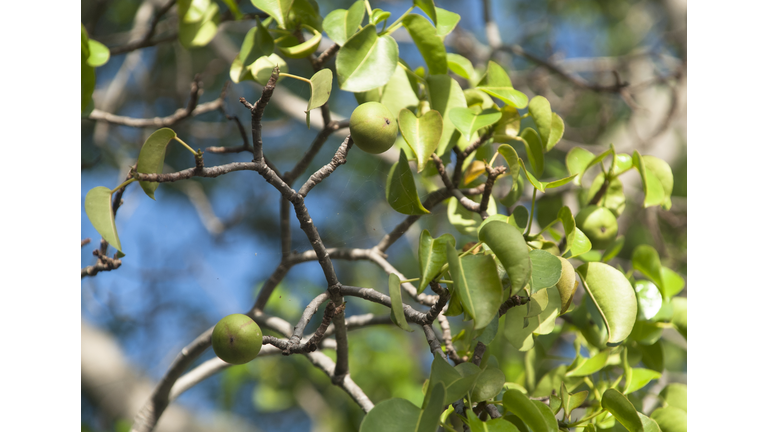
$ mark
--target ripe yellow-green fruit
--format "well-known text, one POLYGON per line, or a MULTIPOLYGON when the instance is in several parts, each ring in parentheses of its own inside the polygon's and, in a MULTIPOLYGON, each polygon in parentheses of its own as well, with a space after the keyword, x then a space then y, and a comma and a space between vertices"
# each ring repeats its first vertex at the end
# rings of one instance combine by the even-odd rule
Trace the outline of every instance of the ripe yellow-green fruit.
POLYGON ((611 244, 617 235, 618 227, 616 218, 612 212, 607 208, 591 205, 584 208, 576 215, 575 220, 576 226, 587 236, 591 243, 593 249, 605 249, 611 244))
POLYGON ((212 343, 215 354, 222 360, 231 364, 242 364, 247 363, 254 359, 261 349, 263 336, 260 327, 248 316, 241 314, 232 314, 221 319, 214 328, 212 336, 212 343))
POLYGON ((576 278, 575 270, 568 260, 561 257, 557 257, 560 259, 562 266, 562 271, 561 276, 556 285, 560 295, 561 301, 561 307, 560 316, 567 311, 569 307, 578 284, 576 278))
POLYGON ((353 112, 350 118, 350 133, 355 145, 365 152, 375 154, 382 153, 392 147, 396 140, 397 136, 398 128, 395 116, 382 104, 378 102, 367 102, 358 106, 353 112))

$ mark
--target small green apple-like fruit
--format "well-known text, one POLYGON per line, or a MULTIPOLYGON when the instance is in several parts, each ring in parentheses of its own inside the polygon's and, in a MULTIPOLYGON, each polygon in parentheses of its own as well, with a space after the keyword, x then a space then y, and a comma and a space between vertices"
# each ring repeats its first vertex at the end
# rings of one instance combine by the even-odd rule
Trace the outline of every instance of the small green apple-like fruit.
POLYGON ((592 248, 601 250, 607 248, 613 241, 617 235, 618 227, 616 218, 612 212, 607 208, 591 205, 584 208, 576 215, 575 222, 577 226, 588 238, 592 244, 592 248))
POLYGON ((561 307, 560 316, 567 311, 569 307, 578 284, 574 268, 569 261, 561 257, 557 257, 560 259, 562 266, 562 271, 561 276, 556 285, 560 294, 561 302, 561 307))
POLYGON ((221 319, 214 328, 212 336, 212 343, 215 354, 222 360, 231 364, 241 364, 248 363, 256 357, 262 346, 262 332, 259 326, 248 316, 241 314, 231 314, 221 319))
POLYGON ((367 102, 358 106, 353 112, 350 119, 350 133, 355 145, 365 152, 375 154, 382 153, 392 147, 397 138, 398 128, 395 116, 382 104, 378 102, 367 102))

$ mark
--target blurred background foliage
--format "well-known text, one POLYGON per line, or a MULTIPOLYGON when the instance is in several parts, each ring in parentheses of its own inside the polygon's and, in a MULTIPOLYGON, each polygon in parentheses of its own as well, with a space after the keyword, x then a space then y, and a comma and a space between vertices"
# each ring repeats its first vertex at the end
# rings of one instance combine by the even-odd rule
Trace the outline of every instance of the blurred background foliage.
MULTIPOLYGON (((445 39, 448 50, 468 57, 477 67, 486 64, 490 54, 509 71, 514 86, 530 96, 545 95, 566 123, 564 139, 548 156, 548 175, 562 177, 564 155, 576 145, 599 153, 612 142, 618 150, 659 156, 672 166, 675 178, 671 210, 642 209, 642 188, 637 178, 625 181, 626 207, 618 225, 627 242, 614 262, 626 268, 636 245, 651 244, 660 252, 663 264, 686 276, 686 4, 684 0, 489 1, 504 47, 517 47, 573 76, 609 87, 619 81, 630 84, 620 92, 595 91, 576 84, 510 48, 491 52, 487 45, 483 0, 436 0, 437 6, 462 14, 458 28, 445 39)), ((251 172, 238 172, 214 179, 199 179, 161 185, 154 201, 145 198, 139 187, 129 187, 116 220, 126 256, 120 269, 82 279, 82 325, 99 329, 117 343, 126 360, 141 376, 157 382, 180 349, 227 314, 246 311, 280 259, 278 193, 251 172)), ((176 403, 202 420, 216 422, 223 411, 264 431, 355 431, 364 413, 303 356, 273 356, 225 370, 183 394, 176 403)), ((253 20, 223 22, 210 45, 186 51, 176 40, 113 57, 96 71, 95 108, 118 115, 147 118, 170 115, 187 104, 194 75, 200 74, 204 94, 199 102, 215 101, 229 79, 229 66, 253 20)), ((372 247, 402 219, 384 201, 384 182, 393 159, 352 150, 346 163, 307 197, 307 206, 327 247, 372 247)), ((400 396, 419 405, 431 358, 421 333, 407 334, 393 326, 375 326, 350 333, 351 375, 374 403, 400 396)), ((155 128, 132 128, 83 119, 81 123, 81 201, 95 185, 117 186, 135 162, 142 143, 155 128)), ((90 36, 111 48, 126 44, 165 1, 82 0, 80 17, 90 36)), ((267 107, 264 124, 264 152, 281 171, 291 169, 318 131, 305 128, 302 105, 287 97, 267 107)), ((308 301, 324 290, 322 273, 318 265, 308 262, 292 269, 272 297, 265 310, 294 323, 308 301)), ((242 145, 237 126, 221 111, 213 111, 170 126, 193 148, 242 145)), ((419 231, 427 229, 435 236, 451 232, 460 246, 473 239, 457 232, 447 221, 444 205, 438 207, 387 251, 391 263, 410 278, 418 275, 416 252, 419 231)), ((82 430, 108 431, 129 429, 132 414, 106 406, 84 382, 82 389, 82 430)), ((337 273, 346 284, 386 290, 387 275, 372 263, 335 261, 337 273)), ((572 339, 542 336, 533 355, 539 359, 537 377, 574 356, 572 339)), ((227 86, 224 111, 249 126, 249 114, 237 99, 257 100, 261 87, 249 81, 227 86)), ((525 385, 526 356, 507 344, 490 344, 509 381, 525 385)), ((582 200, 570 187, 537 203, 537 221, 546 223, 547 211, 561 203, 576 207, 582 200)), ((684 376, 686 369, 686 350, 661 338, 665 369, 684 376)), ((352 93, 340 92, 336 83, 328 104, 337 119, 348 118, 357 103, 352 93)), ((394 34, 402 57, 413 68, 424 64, 403 28, 394 34)), ((92 251, 99 237, 82 211, 80 236, 95 241, 81 249, 82 267, 95 263, 92 251)), ((166 173, 193 166, 194 160, 179 146, 171 146, 166 161, 166 173)), ((299 182, 330 159, 344 135, 333 135, 299 182)), ((385 307, 350 299, 346 314, 389 314, 385 307)), ((222 154, 205 154, 206 166, 251 159, 248 153, 222 154)), ((374 1, 370 3, 399 17, 410 5, 409 0, 374 1)), ((307 99, 307 86, 287 79, 279 84, 284 92, 307 99)), ((286 59, 291 73, 307 77, 313 73, 307 60, 286 59)), ((317 0, 321 14, 349 6, 352 0, 317 0)), ((176 28, 174 8, 159 24, 157 35, 167 35, 176 28)), ((294 219, 292 248, 302 251, 310 248, 294 219)), ((243 13, 257 12, 248 0, 238 2, 243 13)), ((463 323, 452 317, 453 335, 458 335, 463 323)), ((530 207, 530 189, 520 201, 530 207)), ((213 357, 210 349, 195 365, 213 357)), ((316 316, 307 328, 316 328, 320 316, 316 316)), ((92 341, 83 335, 83 348, 92 341)))

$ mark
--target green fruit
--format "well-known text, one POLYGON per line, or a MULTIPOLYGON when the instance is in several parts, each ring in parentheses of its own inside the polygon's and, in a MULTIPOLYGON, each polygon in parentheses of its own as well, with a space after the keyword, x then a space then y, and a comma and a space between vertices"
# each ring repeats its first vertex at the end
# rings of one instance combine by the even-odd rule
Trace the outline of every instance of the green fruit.
POLYGON ((591 205, 584 208, 576 215, 575 222, 578 228, 587 236, 591 243, 593 249, 605 249, 611 244, 617 235, 618 227, 616 218, 612 212, 607 208, 591 205))
POLYGON ((561 307, 560 316, 567 311, 569 307, 578 284, 576 278, 575 270, 568 260, 561 257, 557 257, 560 259, 562 266, 561 276, 556 285, 560 295, 561 301, 561 307))
POLYGON ((231 364, 243 364, 249 362, 255 358, 261 349, 262 343, 262 332, 259 326, 248 316, 241 314, 232 314, 225 317, 218 322, 214 328, 212 336, 212 343, 215 354, 222 360, 231 364))
POLYGON ((358 106, 353 112, 350 119, 350 133, 355 145, 365 152, 375 154, 382 153, 392 147, 396 140, 398 129, 396 119, 388 109, 382 104, 378 102, 368 102, 358 106))

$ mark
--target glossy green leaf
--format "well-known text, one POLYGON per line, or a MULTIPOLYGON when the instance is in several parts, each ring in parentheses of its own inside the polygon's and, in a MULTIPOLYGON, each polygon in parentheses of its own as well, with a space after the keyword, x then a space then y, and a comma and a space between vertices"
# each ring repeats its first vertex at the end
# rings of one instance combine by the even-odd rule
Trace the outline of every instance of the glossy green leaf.
MULTIPOLYGON (((598 206, 607 208, 613 212, 617 217, 623 213, 626 202, 626 198, 623 191, 623 185, 620 179, 616 178, 612 178, 607 189, 597 204, 598 206)), ((585 201, 590 201, 603 186, 605 177, 601 171, 595 178, 586 195, 585 201)))
POLYGON ((339 85, 342 90, 353 92, 364 92, 385 85, 394 73, 398 63, 398 45, 390 35, 378 36, 375 25, 369 24, 349 39, 337 54, 336 63, 339 85))
POLYGON ((316 30, 319 32, 323 32, 323 18, 320 13, 319 6, 316 0, 294 0, 294 1, 288 16, 287 24, 289 28, 294 28, 302 27, 316 30))
POLYGON ((528 252, 528 247, 521 233, 514 227, 504 222, 494 221, 485 225, 479 232, 479 240, 486 244, 494 253, 506 271, 510 279, 510 295, 514 295, 523 288, 531 277, 532 269, 531 259, 528 252))
POLYGON ((640 272, 654 282, 659 289, 663 294, 664 284, 662 276, 662 267, 658 253, 651 245, 641 245, 636 247, 632 255, 632 265, 634 269, 640 272))
POLYGON ((306 112, 306 118, 308 129, 310 125, 310 110, 323 106, 328 100, 332 89, 333 75, 331 70, 326 68, 315 73, 310 80, 310 89, 311 93, 309 98, 308 105, 306 112))
POLYGON ((485 76, 480 81, 477 86, 478 89, 500 99, 507 104, 511 105, 519 109, 525 108, 528 103, 528 97, 523 93, 513 88, 508 74, 502 67, 493 61, 489 61, 488 68, 485 76))
POLYGON ((667 209, 671 208, 671 195, 674 184, 673 174, 669 165, 663 160, 654 156, 646 155, 642 157, 645 167, 647 173, 652 173, 658 180, 661 185, 664 195, 664 199, 663 208, 667 209))
POLYGON ((257 8, 265 12, 275 20, 280 28, 287 29, 286 24, 289 11, 293 4, 293 0, 251 0, 251 3, 257 8))
MULTIPOLYGON (((439 355, 436 355, 432 363, 428 385, 429 390, 438 383, 442 383, 446 389, 444 404, 449 404, 464 397, 471 389, 480 373, 480 369, 475 365, 470 363, 472 367, 463 366, 455 368, 451 367, 449 363, 439 355)), ((426 408, 427 401, 425 398, 423 405, 426 408)))
POLYGON ((316 52, 322 39, 322 33, 316 29, 305 25, 301 26, 312 31, 313 36, 302 43, 297 38, 294 42, 293 38, 287 39, 282 43, 278 44, 278 48, 285 57, 296 59, 305 58, 316 52))
POLYGON ((552 119, 550 133, 546 142, 544 145, 544 151, 549 152, 562 138, 564 134, 564 122, 562 118, 556 113, 552 113, 552 119))
POLYGON ((402 109, 399 113, 398 120, 400 130, 403 137, 415 154, 417 161, 417 171, 422 172, 431 158, 431 154, 437 150, 443 128, 443 119, 437 110, 431 110, 418 117, 410 111, 406 109, 402 109))
POLYGON ((383 21, 385 21, 391 16, 391 12, 386 12, 381 9, 377 8, 372 10, 372 13, 369 22, 374 24, 377 25, 383 21))
POLYGON ((603 351, 598 354, 590 358, 573 369, 567 372, 565 376, 572 377, 577 377, 588 376, 599 371, 606 366, 610 352, 608 351, 603 351))
POLYGON ((562 270, 562 262, 555 256, 542 250, 534 249, 529 252, 532 271, 532 293, 554 286, 559 281, 562 270))
POLYGON ((625 236, 619 235, 605 250, 603 253, 600 261, 606 263, 615 257, 622 249, 624 245, 625 241, 625 236))
POLYGON ((456 128, 453 122, 447 114, 454 108, 467 108, 466 101, 460 85, 453 79, 447 75, 430 75, 427 79, 427 86, 430 108, 439 112, 442 118, 442 131, 436 152, 440 157, 450 148, 451 138, 456 128))
MULTIPOLYGON (((176 137, 176 133, 170 128, 161 128, 152 133, 147 139, 141 149, 137 163, 137 173, 150 174, 152 173, 161 174, 162 172, 167 145, 176 137)), ((154 192, 160 184, 157 182, 140 181, 141 187, 150 198, 154 199, 154 192)))
POLYGON ((526 153, 534 175, 538 178, 543 175, 544 164, 542 143, 537 133, 532 128, 526 128, 520 135, 524 142, 526 150, 526 153))
POLYGON ((656 205, 660 205, 665 202, 664 187, 654 173, 646 169, 644 159, 637 151, 633 151, 633 165, 639 172, 642 180, 644 193, 645 193, 644 206, 645 208, 656 205))
POLYGON ((110 56, 109 50, 106 46, 99 42, 89 38, 88 42, 89 54, 87 62, 90 66, 94 67, 98 67, 103 65, 109 60, 110 56))
POLYGON ((533 120, 538 130, 541 140, 544 144, 548 143, 552 121, 552 113, 550 103, 544 96, 535 96, 530 101, 528 107, 528 113, 533 120))
POLYGON ((643 280, 638 280, 635 284, 635 288, 638 304, 638 319, 645 320, 650 320, 660 311, 662 304, 662 296, 656 285, 654 285, 651 281, 643 280))
POLYGON ((554 329, 555 321, 558 316, 561 309, 561 301, 559 291, 555 286, 538 291, 531 296, 532 302, 529 313, 526 317, 533 328, 532 333, 535 335, 545 335, 551 333, 554 329))
POLYGON ((661 275, 663 283, 661 291, 663 296, 667 299, 671 298, 680 292, 685 287, 685 281, 681 276, 672 270, 662 265, 661 270, 661 275))
POLYGON ((402 21, 402 22, 425 61, 430 75, 447 74, 448 68, 447 63, 445 46, 440 37, 437 36, 436 29, 427 19, 420 15, 412 14, 408 14, 402 21))
POLYGON ((208 0, 192 0, 179 3, 179 42, 186 48, 205 46, 211 41, 218 31, 219 11, 218 5, 208 0))
POLYGON ((450 110, 449 114, 449 118, 457 129, 462 133, 465 139, 469 141, 475 132, 484 127, 492 125, 501 119, 502 113, 492 109, 484 110, 479 113, 470 108, 461 108, 457 107, 450 110))
POLYGON ((443 265, 447 263, 447 248, 455 249, 456 242, 454 237, 449 234, 444 234, 434 240, 426 229, 421 232, 419 243, 419 266, 421 274, 421 280, 418 287, 418 293, 423 292, 428 285, 430 281, 440 274, 443 265))
POLYGON ((374 432, 403 431, 415 431, 420 419, 422 411, 412 403, 404 399, 398 398, 393 398, 381 402, 375 405, 372 410, 365 415, 360 426, 359 432, 374 432))
POLYGON ((628 154, 623 153, 619 153, 615 155, 616 160, 615 165, 613 170, 613 174, 617 176, 631 169, 633 166, 632 156, 628 154))
MULTIPOLYGON (((478 213, 469 211, 462 205, 458 201, 454 196, 448 199, 447 214, 449 222, 461 233, 467 235, 476 235, 478 228, 482 221, 481 217, 478 213)), ((497 206, 493 197, 491 197, 487 211, 489 215, 493 215, 497 214, 497 206)))
POLYGON ((562 223, 564 228, 566 239, 566 248, 563 252, 564 257, 566 251, 570 251, 570 255, 567 257, 577 257, 591 250, 591 243, 584 233, 577 228, 575 224, 575 220, 569 207, 562 207, 558 214, 558 218, 562 223))
POLYGON ((461 18, 459 14, 440 8, 435 7, 437 18, 436 26, 437 35, 442 38, 443 38, 453 31, 459 22, 461 18))
POLYGON ((630 335, 631 338, 641 344, 648 345, 655 343, 659 340, 662 335, 663 330, 665 326, 662 323, 638 320, 635 324, 630 335))
POLYGON ((657 423, 662 432, 687 432, 687 412, 677 407, 669 406, 666 407, 657 409, 651 414, 651 418, 657 423))
POLYGON ((479 90, 472 88, 463 90, 466 101, 468 107, 478 106, 482 109, 488 109, 494 107, 494 102, 492 98, 487 94, 479 90))
POLYGON ((471 399, 473 403, 490 400, 500 393, 506 380, 505 375, 500 369, 489 365, 479 374, 471 391, 471 399))
POLYGON ((510 422, 502 418, 490 419, 486 421, 482 421, 476 416, 472 410, 466 410, 467 419, 466 422, 470 427, 470 432, 520 432, 516 426, 510 422))
POLYGON ((568 392, 564 381, 561 383, 560 394, 562 401, 564 412, 565 410, 566 419, 570 419, 570 415, 574 409, 580 407, 582 403, 586 400, 589 395, 589 391, 583 391, 575 393, 570 393, 568 392))
POLYGON ((657 422, 650 418, 639 412, 638 411, 638 416, 639 416, 643 425, 643 432, 662 432, 657 422))
POLYGON ((494 142, 505 143, 514 140, 519 140, 518 136, 520 129, 521 118, 517 109, 511 106, 505 106, 501 108, 502 116, 494 128, 493 135, 494 142))
POLYGON ((506 144, 502 144, 497 148, 498 153, 504 158, 508 166, 507 174, 514 179, 518 178, 520 169, 519 160, 517 153, 512 146, 506 144))
POLYGON ((417 424, 414 430, 417 432, 436 432, 440 422, 440 417, 443 411, 444 402, 446 398, 446 389, 443 383, 437 383, 431 388, 426 396, 426 403, 420 414, 417 424))
POLYGON ((597 308, 606 326, 608 334, 607 344, 616 344, 624 340, 630 333, 634 325, 637 312, 637 303, 633 287, 621 272, 605 263, 585 263, 576 269, 582 281, 584 287, 597 308))
POLYGON ((340 46, 343 46, 357 31, 362 22, 365 12, 365 4, 363 0, 358 0, 351 5, 348 9, 338 9, 331 12, 327 15, 323 21, 323 28, 330 39, 340 46))
POLYGON ((672 322, 675 327, 681 335, 687 339, 687 298, 681 297, 674 297, 671 301, 673 308, 673 313, 672 322))
POLYGON ((561 179, 556 180, 549 182, 544 182, 540 181, 531 173, 527 170, 521 158, 518 163, 522 169, 525 176, 529 181, 535 188, 543 193, 548 189, 558 187, 568 183, 574 179, 577 175, 572 175, 568 177, 561 179))
POLYGON ((393 321, 399 327, 409 332, 413 332, 413 329, 407 323, 404 313, 404 308, 402 300, 400 279, 395 273, 390 273, 388 283, 388 289, 391 300, 391 309, 393 321))
POLYGON ((614 389, 610 388, 603 393, 601 401, 601 406, 608 411, 626 428, 631 432, 643 432, 643 424, 636 410, 630 401, 621 393, 614 389))
POLYGON ((532 402, 540 412, 545 421, 547 428, 547 432, 559 432, 558 424, 557 420, 554 414, 547 405, 540 401, 532 400, 532 402))
MULTIPOLYGON (((288 73, 289 71, 288 66, 282 58, 276 54, 273 54, 267 57, 262 57, 256 60, 248 69, 256 82, 262 85, 266 85, 271 77, 274 67, 278 65, 280 73, 288 73)), ((282 77, 278 77, 278 83, 284 78, 282 77)))
POLYGON ((542 411, 524 394, 518 390, 510 389, 505 392, 503 396, 503 404, 507 412, 514 414, 518 417, 529 427, 532 432, 555 432, 558 430, 550 431, 549 421, 544 415, 542 411))
POLYGON ((577 176, 574 180, 575 185, 581 185, 581 176, 585 171, 588 165, 595 157, 593 153, 579 147, 575 147, 570 150, 566 156, 566 166, 570 175, 577 174, 577 176))
POLYGON ((666 386, 659 394, 665 403, 665 406, 670 406, 675 407, 687 412, 687 385, 680 383, 671 383, 666 386))
POLYGON ((416 215, 429 214, 430 212, 422 205, 417 192, 414 179, 404 151, 401 150, 398 162, 393 165, 387 177, 386 190, 387 201, 394 210, 400 213, 410 215, 416 215))
POLYGON ((256 21, 256 26, 250 29, 243 40, 240 52, 238 55, 238 59, 243 66, 248 67, 261 57, 271 55, 274 50, 274 40, 269 32, 257 18, 256 21))
POLYGON ((419 8, 431 19, 433 23, 437 24, 438 20, 436 9, 435 5, 434 0, 413 0, 413 6, 419 8))
POLYGON ((659 379, 661 377, 661 373, 653 370, 641 368, 632 368, 631 379, 624 393, 629 394, 641 389, 647 385, 650 381, 659 379))
POLYGON ((473 78, 474 74, 474 68, 470 60, 458 54, 452 53, 448 53, 447 58, 448 66, 450 70, 459 76, 469 81, 473 78))
POLYGON ((122 251, 114 220, 114 215, 111 202, 112 194, 111 190, 101 185, 90 190, 87 194, 85 200, 85 211, 91 223, 100 235, 111 245, 121 252, 122 251))
POLYGON ((497 313, 500 306, 503 301, 502 296, 503 291, 493 258, 486 255, 469 255, 459 258, 455 249, 448 247, 447 254, 449 266, 454 286, 454 292, 459 295, 465 312, 474 322, 474 329, 481 329, 488 325, 497 313))
POLYGON ((399 65, 385 86, 360 93, 354 93, 359 104, 372 101, 383 103, 391 113, 398 113, 403 109, 415 110, 419 103, 419 100, 410 85, 408 77, 403 65, 399 65))

